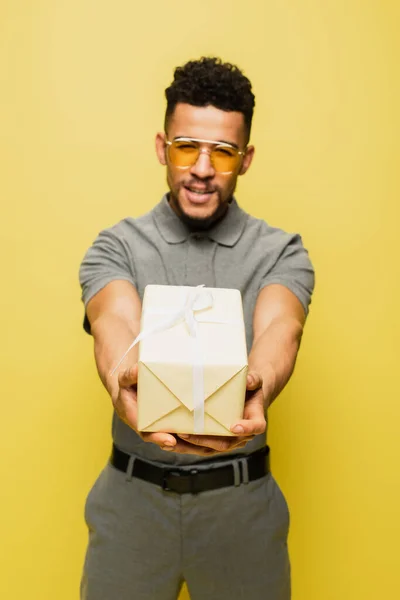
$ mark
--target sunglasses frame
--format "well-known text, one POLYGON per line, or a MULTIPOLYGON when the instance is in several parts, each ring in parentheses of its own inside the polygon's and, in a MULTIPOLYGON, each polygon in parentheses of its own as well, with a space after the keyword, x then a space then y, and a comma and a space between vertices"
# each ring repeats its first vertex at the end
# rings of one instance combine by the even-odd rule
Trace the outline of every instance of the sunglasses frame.
MULTIPOLYGON (((191 138, 182 136, 170 141, 166 138, 165 143, 170 148, 174 142, 181 142, 181 141, 205 143, 212 144, 216 146, 234 149, 237 153, 239 157, 245 155, 246 150, 240 150, 235 146, 226 142, 220 142, 212 140, 208 140, 196 138, 191 138)), ((182 169, 187 169, 193 167, 196 163, 201 154, 205 153, 210 156, 211 163, 215 171, 220 174, 229 174, 235 171, 234 170, 228 171, 218 171, 215 167, 213 163, 212 157, 212 153, 213 149, 208 150, 199 148, 199 154, 196 160, 191 165, 185 166, 180 166, 174 165, 175 168, 182 169)), ((168 155, 169 158, 169 152, 168 155)))

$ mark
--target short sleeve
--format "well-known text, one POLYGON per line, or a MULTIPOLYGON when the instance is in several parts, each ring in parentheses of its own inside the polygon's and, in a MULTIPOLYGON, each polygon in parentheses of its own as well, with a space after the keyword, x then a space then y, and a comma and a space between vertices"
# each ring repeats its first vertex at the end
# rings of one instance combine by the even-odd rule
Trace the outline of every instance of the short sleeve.
POLYGON ((118 280, 122 279, 130 282, 136 287, 133 261, 130 256, 129 247, 119 225, 101 231, 91 246, 87 251, 81 263, 79 270, 79 280, 81 288, 81 299, 85 307, 85 311, 83 325, 85 331, 90 334, 90 324, 86 312, 86 306, 90 299, 110 282, 114 280, 118 280))
POLYGON ((315 283, 315 276, 314 269, 309 257, 308 252, 303 245, 301 236, 297 234, 287 234, 287 240, 272 267, 262 277, 259 291, 266 286, 272 284, 280 284, 286 287, 294 293, 301 303, 307 316, 315 283))

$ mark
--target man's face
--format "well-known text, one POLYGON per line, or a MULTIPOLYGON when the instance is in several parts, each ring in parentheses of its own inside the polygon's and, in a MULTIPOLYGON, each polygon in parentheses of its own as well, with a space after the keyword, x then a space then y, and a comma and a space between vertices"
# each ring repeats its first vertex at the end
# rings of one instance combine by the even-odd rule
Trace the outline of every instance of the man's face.
POLYGON ((175 167, 168 158, 166 142, 182 137, 218 142, 227 142, 245 151, 247 138, 243 114, 239 112, 227 112, 211 106, 197 107, 187 104, 179 103, 169 121, 167 134, 159 133, 156 138, 156 150, 160 163, 167 166, 167 180, 170 191, 170 203, 175 212, 184 220, 192 225, 207 227, 211 225, 223 215, 234 192, 238 175, 244 174, 249 167, 255 150, 250 145, 241 157, 236 168, 232 173, 221 173, 215 170, 211 161, 210 152, 215 145, 206 142, 199 144, 202 150, 195 164, 186 168, 175 167))

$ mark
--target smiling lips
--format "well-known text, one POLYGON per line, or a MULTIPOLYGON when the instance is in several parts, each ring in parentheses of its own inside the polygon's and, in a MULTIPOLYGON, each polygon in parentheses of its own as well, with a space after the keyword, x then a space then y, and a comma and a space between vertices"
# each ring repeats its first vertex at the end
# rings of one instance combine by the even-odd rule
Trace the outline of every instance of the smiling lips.
POLYGON ((188 187, 184 186, 185 192, 186 197, 189 202, 196 204, 206 203, 210 198, 214 192, 214 190, 201 189, 193 187, 188 187))
POLYGON ((184 188, 193 193, 200 194, 209 194, 213 193, 214 190, 210 190, 186 186, 184 188))

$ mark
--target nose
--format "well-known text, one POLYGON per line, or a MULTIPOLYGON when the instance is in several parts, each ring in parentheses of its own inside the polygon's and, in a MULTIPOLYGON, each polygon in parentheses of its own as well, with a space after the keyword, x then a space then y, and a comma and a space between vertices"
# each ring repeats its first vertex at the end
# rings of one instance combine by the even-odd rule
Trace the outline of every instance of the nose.
POLYGON ((212 165, 211 160, 210 154, 208 152, 202 151, 199 156, 195 164, 191 168, 191 174, 195 175, 200 179, 204 179, 214 177, 215 171, 212 165))

